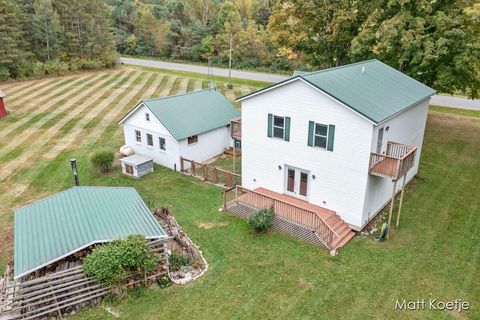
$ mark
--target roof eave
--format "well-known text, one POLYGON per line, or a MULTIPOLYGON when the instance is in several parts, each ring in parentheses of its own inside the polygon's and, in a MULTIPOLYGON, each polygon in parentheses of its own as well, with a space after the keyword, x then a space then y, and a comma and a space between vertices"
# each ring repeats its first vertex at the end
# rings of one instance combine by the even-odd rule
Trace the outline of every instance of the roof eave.
POLYGON ((380 125, 393 118, 409 110, 414 107, 420 103, 425 101, 425 100, 429 99, 434 95, 436 94, 436 90, 435 92, 415 102, 401 110, 390 116, 382 120, 375 123, 376 126, 380 125))
POLYGON ((291 77, 279 82, 278 82, 266 87, 250 93, 240 97, 235 100, 236 102, 240 102, 244 100, 252 97, 275 88, 276 87, 284 85, 290 82, 296 81, 296 80, 300 79, 300 78, 301 77, 298 75, 291 77))

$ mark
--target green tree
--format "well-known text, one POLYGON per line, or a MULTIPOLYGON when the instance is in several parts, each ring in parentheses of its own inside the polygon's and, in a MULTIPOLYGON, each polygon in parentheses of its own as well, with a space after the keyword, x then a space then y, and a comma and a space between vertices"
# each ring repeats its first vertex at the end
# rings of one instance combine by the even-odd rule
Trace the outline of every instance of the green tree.
POLYGON ((51 0, 35 0, 34 5, 34 12, 32 16, 32 38, 34 41, 34 46, 36 49, 37 55, 44 59, 49 60, 56 57, 60 48, 60 34, 62 31, 58 14, 53 9, 51 0))
POLYGON ((143 6, 138 9, 136 18, 135 23, 134 32, 137 38, 138 44, 138 48, 137 52, 140 54, 149 55, 154 55, 158 54, 156 38, 158 34, 160 28, 160 24, 159 22, 152 13, 147 6, 143 6))
POLYGON ((27 55, 27 44, 24 39, 25 34, 24 25, 25 27, 26 18, 23 6, 19 3, 13 0, 0 0, 0 81, 8 79, 9 77, 16 78, 23 75, 22 73, 22 69, 26 63, 27 55))
POLYGON ((352 49, 349 55, 355 60, 362 60, 368 58, 377 58, 395 67, 422 82, 435 88, 439 91, 451 93, 458 91, 467 93, 472 97, 477 97, 480 86, 479 73, 480 68, 479 59, 480 53, 479 49, 480 35, 475 28, 478 23, 478 17, 475 5, 464 8, 465 1, 448 2, 444 1, 432 2, 424 0, 420 1, 409 1, 392 0, 383 2, 387 10, 375 10, 362 26, 360 32, 352 41, 352 49))

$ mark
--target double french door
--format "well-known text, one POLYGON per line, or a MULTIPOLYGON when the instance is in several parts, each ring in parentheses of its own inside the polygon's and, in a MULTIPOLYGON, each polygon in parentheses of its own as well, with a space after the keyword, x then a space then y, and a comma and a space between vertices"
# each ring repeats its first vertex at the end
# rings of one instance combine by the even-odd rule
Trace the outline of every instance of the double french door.
POLYGON ((309 172, 305 170, 293 167, 286 166, 286 175, 285 192, 286 194, 305 199, 308 197, 309 172))

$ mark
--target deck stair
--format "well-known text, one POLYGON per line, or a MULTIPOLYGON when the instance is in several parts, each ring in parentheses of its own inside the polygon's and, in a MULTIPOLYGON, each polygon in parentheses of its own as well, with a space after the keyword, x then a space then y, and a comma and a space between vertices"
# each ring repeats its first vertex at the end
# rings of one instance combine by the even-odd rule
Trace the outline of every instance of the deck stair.
POLYGON ((274 219, 273 226, 276 230, 287 233, 295 237, 310 243, 321 246, 335 253, 348 242, 355 234, 341 218, 335 212, 299 199, 278 193, 262 188, 250 190, 237 186, 236 187, 226 190, 224 194, 224 209, 235 215, 246 218, 255 211, 261 209, 268 209, 272 208, 274 212, 274 219))

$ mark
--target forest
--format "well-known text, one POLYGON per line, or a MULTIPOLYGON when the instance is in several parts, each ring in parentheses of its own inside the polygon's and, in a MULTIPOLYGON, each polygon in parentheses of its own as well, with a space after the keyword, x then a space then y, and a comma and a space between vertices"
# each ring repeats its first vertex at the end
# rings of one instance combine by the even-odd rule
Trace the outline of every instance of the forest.
POLYGON ((440 92, 465 94, 471 97, 478 97, 480 86, 480 3, 468 0, 242 0, 220 0, 0 0, 0 79, 19 78, 65 71, 107 67, 112 65, 116 54, 157 57, 162 59, 190 61, 204 63, 210 58, 215 66, 227 66, 231 47, 233 67, 243 69, 257 69, 275 72, 287 72, 293 70, 316 70, 368 59, 376 58, 434 88, 440 92))

